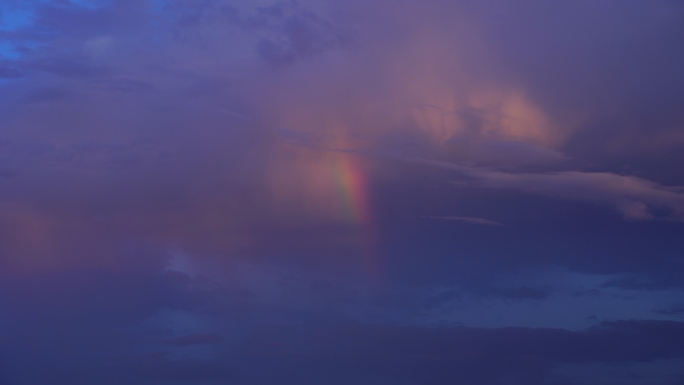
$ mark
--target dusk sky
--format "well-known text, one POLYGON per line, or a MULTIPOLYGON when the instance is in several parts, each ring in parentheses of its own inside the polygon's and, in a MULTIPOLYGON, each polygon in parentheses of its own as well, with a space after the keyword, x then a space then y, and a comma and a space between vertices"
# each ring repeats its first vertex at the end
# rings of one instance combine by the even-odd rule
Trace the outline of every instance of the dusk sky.
POLYGON ((684 385, 684 0, 0 0, 0 385, 684 385))

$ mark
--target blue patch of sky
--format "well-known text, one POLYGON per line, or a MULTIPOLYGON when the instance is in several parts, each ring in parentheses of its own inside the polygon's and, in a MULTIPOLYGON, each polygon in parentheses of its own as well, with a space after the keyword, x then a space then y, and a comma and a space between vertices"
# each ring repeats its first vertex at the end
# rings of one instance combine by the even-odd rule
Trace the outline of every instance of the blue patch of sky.
POLYGON ((3 6, 0 2, 0 31, 10 32, 31 26, 33 23, 35 15, 33 9, 29 8, 12 7, 8 5, 3 6))
POLYGON ((104 7, 110 4, 111 0, 71 0, 72 3, 90 9, 96 9, 104 7))
POLYGON ((152 2, 151 11, 154 13, 161 13, 164 9, 168 3, 168 1, 166 0, 153 0, 152 2))
POLYGON ((0 60, 4 59, 5 60, 16 60, 20 59, 22 55, 15 45, 14 43, 0 41, 0 60))
POLYGON ((36 49, 40 46, 37 42, 33 41, 23 41, 19 43, 14 41, 4 41, 0 40, 0 60, 18 61, 23 57, 26 52, 32 51, 36 49))
MULTIPOLYGON (((31 27, 34 22, 35 14, 34 7, 28 6, 24 3, 4 3, 0 2, 0 32, 11 33, 26 28, 31 27)), ((22 54, 22 50, 17 42, 7 39, 0 39, 0 60, 17 60, 21 58, 22 54)), ((27 44, 21 44, 25 46, 27 44)))
MULTIPOLYGON (((102 8, 111 4, 112 0, 71 0, 66 3, 58 2, 54 2, 50 0, 35 0, 33 1, 24 1, 6 2, 0 1, 0 31, 15 31, 32 25, 34 21, 37 7, 48 4, 59 6, 62 5, 73 5, 91 9, 95 9, 102 8)), ((161 3, 161 0, 154 0, 154 4, 161 3)))

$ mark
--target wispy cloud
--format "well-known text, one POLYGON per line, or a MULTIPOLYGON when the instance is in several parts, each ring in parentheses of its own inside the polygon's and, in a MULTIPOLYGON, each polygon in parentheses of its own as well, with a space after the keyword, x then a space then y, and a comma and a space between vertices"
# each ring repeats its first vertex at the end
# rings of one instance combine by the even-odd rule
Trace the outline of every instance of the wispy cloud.
POLYGON ((436 167, 458 171, 464 177, 455 182, 460 185, 514 191, 568 200, 579 201, 610 206, 619 212, 625 219, 638 220, 666 219, 679 221, 684 220, 684 194, 679 187, 665 186, 649 180, 633 176, 627 176, 609 172, 596 172, 566 171, 542 173, 516 173, 497 171, 479 167, 417 158, 409 158, 410 161, 436 167))
POLYGON ((219 343, 223 340, 221 336, 217 334, 211 333, 200 333, 196 334, 191 334, 177 337, 172 339, 168 341, 170 345, 181 347, 219 343))
POLYGON ((468 224, 484 225, 493 226, 503 226, 503 224, 499 222, 477 217, 452 216, 451 216, 423 216, 423 218, 433 219, 438 220, 450 221, 468 224))

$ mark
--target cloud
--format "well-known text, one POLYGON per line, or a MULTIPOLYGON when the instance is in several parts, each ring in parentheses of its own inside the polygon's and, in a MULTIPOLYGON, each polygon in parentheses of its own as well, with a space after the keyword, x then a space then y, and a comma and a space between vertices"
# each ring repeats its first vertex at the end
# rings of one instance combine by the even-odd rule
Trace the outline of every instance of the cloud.
POLYGON ((471 217, 449 216, 426 216, 423 218, 451 221, 464 223, 469 224, 473 224, 493 226, 503 226, 502 223, 482 218, 471 217))
POLYGON ((269 64, 275 66, 290 64, 296 60, 320 53, 342 43, 344 34, 333 24, 313 12, 305 10, 291 10, 284 2, 270 7, 260 9, 258 13, 252 17, 253 22, 246 21, 250 24, 260 24, 256 21, 272 19, 275 21, 274 32, 271 37, 265 37, 260 40, 257 46, 257 52, 260 58, 269 64))
POLYGON ((79 79, 84 79, 101 78, 106 76, 106 71, 104 68, 92 67, 79 60, 43 60, 35 62, 32 65, 29 69, 44 71, 61 77, 79 79))
POLYGON ((556 167, 573 163, 571 159, 555 149, 520 140, 513 140, 486 136, 482 138, 462 138, 456 137, 446 144, 442 153, 448 154, 450 161, 457 162, 467 162, 487 167, 495 167, 499 169, 511 169, 520 168, 529 169, 536 166, 552 166, 556 167))
POLYGON ((477 291, 479 295, 486 297, 515 300, 524 300, 528 299, 535 300, 547 299, 550 294, 548 290, 523 286, 518 287, 506 288, 496 287, 484 288, 477 291))
MULTIPOLYGON (((651 321, 619 321, 583 331, 518 328, 443 328, 435 323, 457 324, 473 302, 502 305, 489 313, 498 325, 542 323, 523 307, 562 302, 542 284, 504 280, 517 272, 548 265, 603 272, 680 271, 680 228, 665 221, 637 225, 604 217, 599 209, 576 210, 566 200, 613 208, 629 220, 683 219, 683 190, 672 187, 683 179, 674 156, 655 153, 681 145, 681 33, 680 6, 667 1, 565 1, 552 6, 540 0, 512 4, 497 0, 360 1, 126 1, 105 2, 96 7, 73 1, 19 2, 32 9, 30 20, 0 33, 2 48, 13 56, 0 62, 0 175, 0 224, 0 327, 1 383, 108 383, 189 382, 384 384, 466 382, 543 384, 554 365, 567 361, 628 362, 681 357, 681 325, 651 321), (441 169, 453 172, 454 183, 476 189, 445 189, 441 169), (192 269, 174 266, 170 250, 181 250, 192 269), (538 210, 533 217, 520 214, 529 207, 538 210), (383 274, 367 274, 370 264, 383 274)), ((603 294, 600 303, 625 307, 606 314, 642 314, 629 303, 612 300, 603 294)), ((572 306, 584 306, 591 297, 577 297, 572 306)), ((656 287, 671 279, 655 275, 656 287)))
POLYGON ((669 307, 663 308, 657 311, 657 313, 670 316, 684 317, 684 304, 676 304, 669 307))
POLYGON ((0 64, 0 79, 18 79, 24 76, 25 74, 21 71, 11 66, 0 64))
POLYGON ((196 345, 213 344, 222 342, 222 337, 217 334, 206 333, 202 334, 191 334, 177 337, 169 340, 169 344, 180 347, 191 346, 196 345))
POLYGON ((225 363, 218 361, 201 361, 189 359, 177 360, 161 360, 142 362, 137 365, 136 370, 139 377, 146 380, 170 382, 171 381, 196 382, 219 381, 224 381, 232 377, 231 371, 226 367, 225 363))
MULTIPOLYGON (((360 324, 318 329, 300 334, 297 342, 289 340, 276 331, 267 338, 279 342, 262 346, 263 340, 255 341, 250 354, 288 361, 292 365, 313 360, 327 368, 326 374, 357 373, 362 368, 380 378, 397 381, 401 379, 416 382, 444 383, 456 377, 471 383, 504 383, 512 378, 514 383, 547 384, 557 366, 572 363, 605 363, 650 362, 681 357, 684 353, 680 344, 684 336, 682 323, 663 321, 619 321, 603 323, 597 327, 579 331, 551 329, 505 328, 492 329, 460 327, 444 328, 431 328, 360 324)), ((642 383, 647 384, 652 378, 644 378, 642 383)))
POLYGON ((633 220, 668 219, 679 221, 684 219, 684 195, 679 187, 667 187, 639 177, 621 175, 608 172, 594 172, 566 171, 543 173, 509 173, 476 167, 423 159, 407 159, 414 162, 457 171, 467 177, 455 183, 461 185, 513 191, 556 198, 611 206, 626 219, 633 220))

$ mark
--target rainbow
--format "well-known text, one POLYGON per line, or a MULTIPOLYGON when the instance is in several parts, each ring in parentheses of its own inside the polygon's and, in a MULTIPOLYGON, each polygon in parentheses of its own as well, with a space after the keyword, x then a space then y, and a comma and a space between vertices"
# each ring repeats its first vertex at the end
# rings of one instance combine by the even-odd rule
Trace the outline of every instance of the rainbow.
POLYGON ((371 207, 371 196, 365 165, 359 157, 347 154, 338 154, 334 159, 335 177, 341 203, 341 207, 345 218, 348 222, 356 227, 357 240, 362 253, 367 274, 373 278, 380 279, 380 259, 377 247, 374 216, 371 207))

